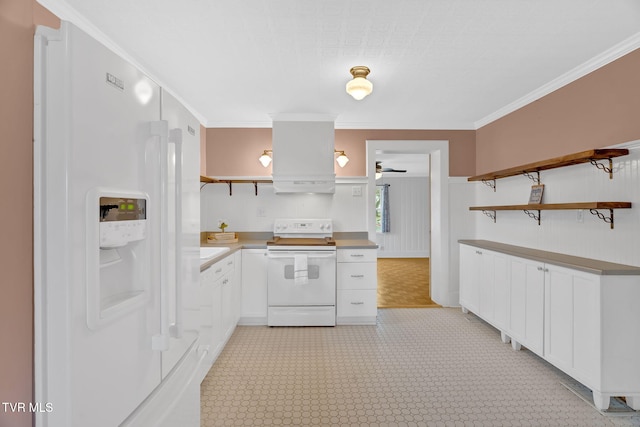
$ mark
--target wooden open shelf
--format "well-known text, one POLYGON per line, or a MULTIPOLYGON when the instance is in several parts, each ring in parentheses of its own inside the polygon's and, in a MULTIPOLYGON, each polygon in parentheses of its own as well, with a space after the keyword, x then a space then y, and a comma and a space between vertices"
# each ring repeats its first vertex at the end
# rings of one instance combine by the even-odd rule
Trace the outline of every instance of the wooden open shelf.
POLYGON ((629 149, 593 149, 585 151, 531 163, 515 167, 492 172, 480 175, 469 177, 467 181, 481 181, 492 187, 495 192, 495 180, 502 178, 519 175, 529 176, 533 179, 532 174, 537 174, 537 182, 540 183, 539 172, 543 170, 547 170, 567 166, 585 163, 590 163, 609 174, 610 178, 613 176, 612 163, 611 159, 617 157, 628 155, 629 149), (609 164, 608 166, 598 161, 608 160, 609 164))
POLYGON ((597 216, 605 222, 610 224, 610 228, 614 229, 614 218, 613 209, 628 209, 632 206, 631 202, 577 202, 574 203, 538 204, 506 205, 492 206, 474 206, 469 208, 469 210, 476 211, 481 211, 491 218, 496 222, 496 211, 515 210, 522 210, 530 217, 538 221, 539 226, 541 216, 539 211, 546 210, 584 210, 588 209, 590 213, 597 216), (609 218, 599 212, 601 210, 609 210, 609 218), (537 215, 534 213, 531 211, 537 211, 537 215))
POLYGON ((258 195, 258 183, 272 183, 272 180, 264 179, 257 179, 253 180, 247 179, 242 179, 222 180, 200 175, 200 182, 206 184, 227 184, 229 187, 229 195, 232 196, 232 185, 238 183, 242 184, 249 183, 254 184, 255 191, 255 195, 258 195))
POLYGON ((471 210, 491 210, 495 211, 500 210, 561 210, 584 209, 626 209, 631 208, 631 202, 578 202, 576 203, 537 204, 508 205, 492 206, 475 206, 468 208, 471 210))

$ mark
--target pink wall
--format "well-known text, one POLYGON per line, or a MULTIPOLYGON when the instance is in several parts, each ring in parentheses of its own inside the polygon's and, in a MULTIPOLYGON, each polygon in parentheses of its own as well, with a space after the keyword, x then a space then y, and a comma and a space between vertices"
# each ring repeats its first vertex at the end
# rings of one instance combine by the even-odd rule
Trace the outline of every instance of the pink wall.
MULTIPOLYGON (((32 170, 33 84, 33 45, 34 23, 45 23, 49 25, 59 25, 59 21, 39 5, 29 0, 1 0, 0 5, 0 51, 4 60, 0 70, 0 79, 3 83, 3 92, 0 101, 0 144, 3 160, 0 169, 0 192, 2 196, 0 255, 2 275, 0 306, 0 402, 33 402, 33 261, 32 170)), ((0 425, 16 427, 31 426, 33 422, 31 413, 5 411, 3 404, 0 408, 0 425)))
POLYGON ((622 143, 640 138, 640 48, 611 63, 500 119, 477 130, 476 174, 480 174, 567 154, 622 143))
POLYGON ((200 160, 200 175, 207 176, 206 167, 207 160, 206 155, 206 128, 200 124, 200 151, 201 155, 200 160))
MULTIPOLYGON (((335 134, 335 148, 345 151, 350 160, 344 168, 336 167, 336 176, 366 176, 366 140, 450 140, 450 176, 464 176, 473 175, 475 170, 475 131, 437 130, 354 130, 336 129, 335 134)), ((271 149, 271 128, 207 128, 207 173, 211 176, 271 176, 271 166, 265 168, 258 162, 258 158, 264 149, 271 149)))

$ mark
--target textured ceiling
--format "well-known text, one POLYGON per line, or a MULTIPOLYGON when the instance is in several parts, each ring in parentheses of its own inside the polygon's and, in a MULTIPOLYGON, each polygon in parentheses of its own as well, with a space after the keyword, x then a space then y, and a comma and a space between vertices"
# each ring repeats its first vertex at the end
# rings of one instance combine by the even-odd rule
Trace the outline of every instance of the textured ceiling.
POLYGON ((337 128, 438 129, 473 129, 486 118, 622 43, 636 42, 640 28, 640 0, 242 0, 39 0, 62 19, 70 20, 95 35, 101 32, 146 71, 177 95, 209 127, 270 126, 273 113, 323 113, 335 115, 337 128), (371 70, 369 77, 374 86, 373 94, 361 101, 355 101, 343 91, 353 65, 367 65, 371 70))

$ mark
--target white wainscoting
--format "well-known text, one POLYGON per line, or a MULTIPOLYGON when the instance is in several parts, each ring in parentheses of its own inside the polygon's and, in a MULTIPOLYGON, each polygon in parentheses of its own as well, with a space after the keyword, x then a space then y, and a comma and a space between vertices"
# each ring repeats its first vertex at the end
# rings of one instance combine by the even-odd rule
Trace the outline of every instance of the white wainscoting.
POLYGON ((385 176, 382 180, 378 180, 378 184, 389 184, 390 212, 390 233, 376 233, 376 242, 378 246, 378 258, 405 257, 430 257, 430 208, 429 177, 389 177, 385 176))
MULTIPOLYGON (((586 210, 582 211, 582 220, 577 210, 541 211, 541 225, 520 211, 498 211, 496 224, 480 212, 475 212, 476 232, 474 238, 493 241, 631 265, 640 267, 640 140, 608 148, 629 148, 630 155, 613 159, 614 175, 610 181, 608 174, 587 163, 540 172, 541 182, 545 185, 543 203, 554 203, 592 201, 627 201, 632 203, 632 209, 619 209, 614 211, 615 227, 612 231, 610 226, 586 210)), ((528 202, 530 186, 534 183, 523 175, 496 180, 496 192, 481 184, 477 185, 475 204, 480 206, 493 205, 524 204, 528 202)), ((608 217, 609 211, 604 212, 608 217)))

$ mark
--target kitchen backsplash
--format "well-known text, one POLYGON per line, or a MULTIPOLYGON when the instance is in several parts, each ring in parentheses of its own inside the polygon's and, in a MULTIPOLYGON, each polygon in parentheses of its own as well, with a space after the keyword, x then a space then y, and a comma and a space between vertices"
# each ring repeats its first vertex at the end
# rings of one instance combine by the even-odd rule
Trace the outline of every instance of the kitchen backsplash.
POLYGON ((367 183, 336 183, 336 194, 274 194, 273 185, 268 183, 258 184, 258 192, 257 196, 253 184, 238 183, 232 185, 232 196, 229 195, 229 187, 225 184, 207 184, 201 190, 201 230, 206 231, 218 230, 218 221, 222 219, 229 225, 226 231, 242 232, 247 231, 272 231, 275 218, 333 218, 334 230, 340 232, 367 230, 366 195, 367 183), (353 187, 360 187, 360 196, 353 196, 353 187))

